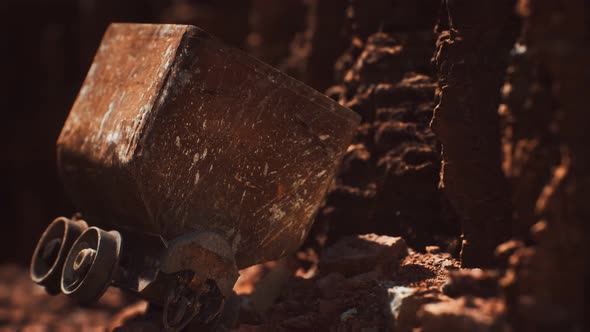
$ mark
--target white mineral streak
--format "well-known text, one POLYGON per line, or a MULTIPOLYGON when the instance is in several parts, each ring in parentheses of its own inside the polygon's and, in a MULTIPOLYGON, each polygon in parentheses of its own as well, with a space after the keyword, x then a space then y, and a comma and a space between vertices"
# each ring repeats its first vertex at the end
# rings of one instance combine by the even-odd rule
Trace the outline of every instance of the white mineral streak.
POLYGON ((271 216, 272 221, 277 221, 283 218, 286 214, 277 204, 273 204, 269 211, 272 215, 271 216))
POLYGON ((107 143, 114 144, 112 143, 117 143, 121 137, 121 134, 119 128, 116 128, 118 129, 110 132, 109 133, 106 138, 107 143))
POLYGON ((107 111, 103 117, 103 118, 100 125, 98 135, 97 133, 97 137, 99 140, 102 136, 102 133, 105 125, 114 110, 114 101, 111 101, 111 102, 108 107, 107 111))
POLYGON ((323 176, 324 174, 325 176, 326 170, 324 170, 320 172, 316 175, 317 178, 318 176, 318 178, 323 176))
POLYGON ((194 186, 195 185, 196 187, 200 179, 200 175, 198 171, 197 172, 195 176, 194 186))

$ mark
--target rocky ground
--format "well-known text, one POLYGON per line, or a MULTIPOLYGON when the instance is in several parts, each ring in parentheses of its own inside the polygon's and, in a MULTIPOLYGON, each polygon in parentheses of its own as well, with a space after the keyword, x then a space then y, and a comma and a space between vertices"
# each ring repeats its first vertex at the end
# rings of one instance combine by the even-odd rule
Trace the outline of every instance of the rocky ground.
MULTIPOLYGON (((125 310, 132 300, 127 299, 125 295, 115 289, 109 290, 96 305, 88 308, 82 308, 66 297, 60 296, 50 297, 42 287, 31 282, 28 270, 16 265, 1 265, 0 270, 0 331, 102 331, 116 321, 117 314, 125 310)), ((139 303, 138 307, 142 305, 145 311, 146 303, 139 303)))
MULTIPOLYGON (((505 323, 505 305, 495 297, 498 293, 498 272, 475 269, 460 269, 458 261, 435 246, 425 248, 425 253, 418 253, 409 248, 402 238, 369 234, 345 237, 326 249, 316 264, 304 265, 295 257, 252 267, 244 271, 235 289, 240 309, 235 321, 224 330, 237 331, 381 331, 385 330, 412 331, 417 327, 422 331, 491 331, 505 323)), ((126 296, 115 289, 109 289, 97 305, 82 309, 64 296, 51 297, 40 287, 30 282, 27 270, 7 264, 0 269, 0 278, 4 281, 0 290, 0 324, 3 331, 102 331, 106 329, 120 331, 160 330, 156 318, 143 316, 148 304, 126 296)), ((300 252, 299 258, 310 259, 300 252)))

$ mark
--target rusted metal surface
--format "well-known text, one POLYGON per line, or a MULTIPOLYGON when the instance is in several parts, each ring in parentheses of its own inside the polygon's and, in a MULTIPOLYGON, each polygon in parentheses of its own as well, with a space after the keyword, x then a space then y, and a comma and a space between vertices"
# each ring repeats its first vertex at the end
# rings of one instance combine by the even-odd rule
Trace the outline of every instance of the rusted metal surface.
POLYGON ((192 26, 114 24, 108 30, 58 141, 59 168, 67 188, 89 221, 102 225, 106 224, 160 234, 168 241, 188 232, 210 232, 218 234, 227 240, 235 256, 238 268, 277 258, 294 250, 306 236, 312 219, 360 120, 353 112, 274 69, 236 50, 228 48, 201 30, 192 26))

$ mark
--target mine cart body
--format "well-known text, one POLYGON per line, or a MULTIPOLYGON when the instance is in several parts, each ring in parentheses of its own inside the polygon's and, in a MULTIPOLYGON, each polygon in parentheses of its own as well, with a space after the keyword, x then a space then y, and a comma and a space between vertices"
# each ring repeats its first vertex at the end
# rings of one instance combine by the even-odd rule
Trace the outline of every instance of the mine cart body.
POLYGON ((80 92, 58 140, 59 169, 67 189, 87 220, 93 223, 157 234, 168 240, 190 232, 209 231, 226 238, 234 253, 239 268, 274 259, 296 249, 308 233, 313 218, 344 154, 359 120, 356 114, 299 82, 260 62, 222 44, 201 30, 192 26, 160 25, 156 26, 115 24, 108 29, 80 92))

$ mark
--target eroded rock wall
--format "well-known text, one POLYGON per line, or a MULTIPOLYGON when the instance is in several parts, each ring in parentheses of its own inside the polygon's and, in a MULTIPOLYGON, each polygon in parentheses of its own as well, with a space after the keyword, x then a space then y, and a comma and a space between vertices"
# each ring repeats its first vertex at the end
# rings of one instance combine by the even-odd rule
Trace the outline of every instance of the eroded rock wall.
POLYGON ((328 90, 328 94, 364 117, 354 142, 346 155, 334 188, 327 196, 325 206, 319 213, 316 229, 323 227, 328 236, 328 241, 336 241, 341 235, 373 232, 403 236, 412 247, 423 249, 426 244, 438 243, 448 247, 450 241, 456 233, 455 221, 438 186, 440 167, 440 144, 429 127, 433 109, 436 84, 431 58, 436 38, 432 31, 439 8, 437 1, 380 1, 368 3, 353 1, 348 11, 351 28, 351 45, 336 64, 336 76, 340 83, 328 90), (372 20, 366 20, 369 13, 377 16, 372 20))
POLYGON ((441 12, 436 52, 434 56, 438 75, 438 85, 437 104, 431 126, 443 147, 443 159, 441 177, 441 186, 461 219, 463 238, 461 258, 464 267, 492 266, 494 262, 493 253, 496 246, 511 236, 511 210, 508 186, 501 169, 502 158, 498 109, 500 102, 500 91, 509 59, 509 55, 519 31, 519 22, 514 13, 515 0, 489 0, 481 1, 459 0, 444 0, 441 12))
MULTIPOLYGON (((529 98, 535 102, 535 116, 519 117, 524 110, 511 108, 515 120, 505 136, 509 149, 507 168, 517 188, 527 188, 528 194, 516 196, 515 211, 530 210, 534 200, 534 216, 519 215, 524 220, 534 219, 538 221, 532 228, 535 246, 519 249, 511 259, 512 266, 504 282, 512 320, 517 330, 528 331, 585 330, 589 328, 587 291, 589 278, 588 250, 585 244, 590 233, 589 223, 590 207, 587 203, 590 193, 590 157, 587 146, 590 142, 589 126, 585 101, 590 80, 590 72, 585 65, 590 54, 590 4, 584 1, 569 0, 560 2, 541 0, 520 0, 519 12, 525 19, 525 31, 521 50, 539 75, 529 85, 529 98)), ((514 71, 521 70, 517 64, 514 71)))

